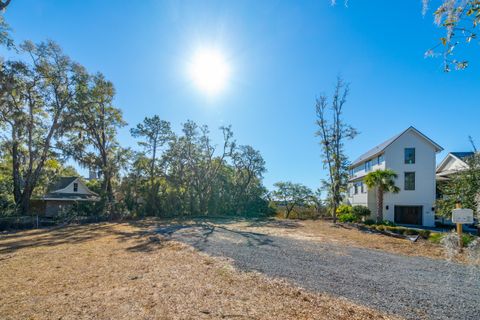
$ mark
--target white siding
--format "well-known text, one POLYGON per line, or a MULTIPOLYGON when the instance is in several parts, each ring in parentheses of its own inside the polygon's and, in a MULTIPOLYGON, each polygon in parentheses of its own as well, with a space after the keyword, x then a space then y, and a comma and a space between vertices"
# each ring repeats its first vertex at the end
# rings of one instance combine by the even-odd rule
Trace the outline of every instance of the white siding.
POLYGON ((423 225, 430 226, 434 226, 434 213, 432 210, 435 204, 435 193, 436 185, 435 178, 436 162, 436 151, 433 145, 413 131, 408 131, 386 148, 385 153, 386 167, 396 172, 398 176, 396 184, 400 189, 399 194, 386 194, 384 201, 385 207, 389 206, 389 210, 384 210, 384 217, 388 220, 394 221, 394 209, 395 205, 423 206, 423 225), (404 190, 404 172, 415 172, 415 190, 404 190), (415 164, 404 164, 404 148, 415 148, 415 164))
MULTIPOLYGON (((384 207, 383 209, 384 219, 394 221, 394 214, 395 206, 422 206, 423 210, 422 219, 423 226, 434 226, 434 211, 431 209, 435 206, 436 188, 436 147, 429 141, 415 132, 415 130, 408 130, 400 136, 384 150, 384 162, 379 165, 373 165, 372 171, 386 168, 391 169, 397 173, 396 185, 400 188, 400 192, 396 194, 386 193, 384 199, 384 207), (415 172, 415 190, 404 190, 404 176, 405 172, 415 172), (405 164, 404 157, 405 148, 415 148, 415 164, 405 164)), ((361 194, 353 195, 349 188, 349 202, 353 205, 364 205, 370 208, 373 217, 376 217, 376 194, 374 190, 369 190, 367 194, 361 194)), ((356 173, 350 178, 361 180, 368 172, 361 170, 356 173)), ((350 187, 354 185, 350 182, 350 187)))

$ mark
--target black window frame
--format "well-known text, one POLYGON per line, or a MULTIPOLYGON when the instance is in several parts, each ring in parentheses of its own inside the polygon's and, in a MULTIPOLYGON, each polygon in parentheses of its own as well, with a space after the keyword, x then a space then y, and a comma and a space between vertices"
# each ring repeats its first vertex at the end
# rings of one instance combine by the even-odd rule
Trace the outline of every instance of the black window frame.
POLYGON ((78 183, 73 183, 73 192, 78 192, 78 183))
POLYGON ((404 190, 407 191, 415 191, 416 189, 416 176, 415 172, 404 172, 404 190), (413 188, 407 188, 407 176, 411 176, 409 175, 413 175, 413 188))
POLYGON ((405 148, 404 151, 404 164, 415 164, 416 162, 416 152, 415 148, 411 148, 411 147, 409 148, 405 148), (409 151, 413 151, 412 153, 408 154, 409 156, 407 159, 407 152, 411 152, 409 151), (413 159, 414 160, 410 159, 412 156, 413 154, 413 159))

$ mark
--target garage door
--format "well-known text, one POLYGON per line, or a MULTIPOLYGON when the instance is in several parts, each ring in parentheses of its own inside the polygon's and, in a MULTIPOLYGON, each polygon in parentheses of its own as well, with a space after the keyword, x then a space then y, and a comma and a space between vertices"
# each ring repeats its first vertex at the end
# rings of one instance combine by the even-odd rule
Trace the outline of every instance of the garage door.
POLYGON ((395 223, 404 224, 422 225, 422 215, 423 207, 421 206, 395 206, 395 223))

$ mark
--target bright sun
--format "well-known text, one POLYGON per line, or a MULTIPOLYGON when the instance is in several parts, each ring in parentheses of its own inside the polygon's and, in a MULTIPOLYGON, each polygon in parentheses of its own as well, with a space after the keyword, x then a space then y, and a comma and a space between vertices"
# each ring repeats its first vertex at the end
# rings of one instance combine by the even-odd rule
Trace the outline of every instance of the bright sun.
POLYGON ((190 68, 190 74, 196 86, 203 92, 211 96, 219 94, 226 86, 230 73, 230 68, 223 55, 218 51, 214 49, 205 49, 205 48, 197 51, 194 56, 190 68))

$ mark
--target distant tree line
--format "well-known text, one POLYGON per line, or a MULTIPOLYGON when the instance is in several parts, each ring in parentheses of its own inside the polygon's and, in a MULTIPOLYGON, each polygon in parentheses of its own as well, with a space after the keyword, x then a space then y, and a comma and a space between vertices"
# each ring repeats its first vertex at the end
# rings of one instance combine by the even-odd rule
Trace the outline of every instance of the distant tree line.
POLYGON ((199 125, 192 121, 184 122, 181 134, 176 134, 171 131, 169 122, 162 120, 157 116, 143 119, 145 120, 131 130, 132 135, 138 138, 138 143, 144 150, 133 154, 128 173, 122 180, 120 190, 127 208, 144 214, 167 215, 197 215, 228 214, 237 215, 263 213, 268 212, 268 203, 266 199, 267 190, 262 184, 262 176, 266 172, 265 163, 260 152, 247 145, 237 145, 230 127, 220 127, 224 140, 219 148, 212 143, 208 127, 199 125))

